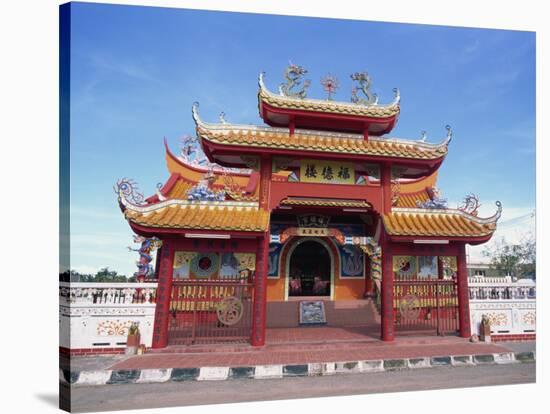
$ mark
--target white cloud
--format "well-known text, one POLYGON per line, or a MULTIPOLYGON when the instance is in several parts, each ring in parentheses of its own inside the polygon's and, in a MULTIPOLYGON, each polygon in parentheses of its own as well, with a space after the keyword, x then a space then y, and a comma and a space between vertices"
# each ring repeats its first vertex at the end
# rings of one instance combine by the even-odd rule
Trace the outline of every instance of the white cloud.
MULTIPOLYGON (((497 229, 489 242, 481 245, 473 246, 468 246, 468 258, 470 263, 488 262, 488 259, 482 255, 482 252, 496 241, 504 238, 507 243, 519 243, 525 235, 529 233, 536 234, 536 220, 534 207, 509 207, 503 206, 502 215, 497 224, 497 229)), ((490 206, 485 205, 480 208, 479 217, 486 217, 492 215, 495 210, 490 211, 490 206)))

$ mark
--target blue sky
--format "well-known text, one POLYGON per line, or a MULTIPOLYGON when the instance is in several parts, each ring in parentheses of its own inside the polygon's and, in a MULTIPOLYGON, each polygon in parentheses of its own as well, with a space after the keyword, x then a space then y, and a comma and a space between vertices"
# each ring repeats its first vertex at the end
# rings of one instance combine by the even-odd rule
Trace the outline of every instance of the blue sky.
POLYGON ((163 137, 167 138, 172 151, 177 152, 182 135, 195 134, 190 104, 199 101, 201 116, 207 120, 216 120, 219 113, 225 111, 228 122, 261 124, 257 108, 257 76, 260 71, 266 71, 266 83, 273 90, 277 89, 289 60, 308 69, 311 81, 310 97, 325 98, 319 79, 330 72, 341 81, 335 99, 349 101, 351 85, 350 73, 368 70, 381 103, 390 102, 393 97, 392 88, 399 87, 402 99, 400 120, 390 136, 417 140, 422 130, 427 130, 429 142, 439 142, 445 137, 445 124, 453 126, 454 136, 447 158, 440 171, 439 186, 453 208, 469 191, 478 194, 483 204, 481 215, 493 214, 495 200, 501 200, 504 206, 503 225, 498 234, 510 238, 522 231, 534 227, 534 221, 524 217, 535 208, 535 33, 527 32, 249 14, 131 6, 73 3, 71 59, 71 267, 83 271, 93 271, 105 265, 129 275, 134 272, 136 255, 125 248, 132 244, 132 233, 119 210, 113 188, 117 178, 128 177, 135 179, 146 196, 154 193, 156 184, 168 178, 164 157, 163 137))

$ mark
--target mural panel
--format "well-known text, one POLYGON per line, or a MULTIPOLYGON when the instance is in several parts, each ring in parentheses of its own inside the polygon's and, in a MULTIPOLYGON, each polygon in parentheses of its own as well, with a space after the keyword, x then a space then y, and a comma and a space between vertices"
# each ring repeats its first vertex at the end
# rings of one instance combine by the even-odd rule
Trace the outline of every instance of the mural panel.
POLYGON ((221 262, 219 274, 219 278, 233 278, 238 276, 240 268, 239 261, 231 251, 227 253, 221 253, 221 262))
POLYGON ((438 275, 437 256, 418 256, 418 278, 432 278, 437 279, 438 275))
POLYGON ((239 266, 239 271, 242 270, 248 270, 255 271, 256 257, 255 253, 234 253, 234 255, 238 262, 239 266))
POLYGON ((414 256, 393 256, 393 270, 396 278, 405 279, 403 278, 409 279, 416 275, 417 271, 417 258, 414 256))
POLYGON ((340 254, 341 260, 341 277, 350 278, 360 278, 364 277, 364 253, 358 246, 352 245, 345 245, 343 246, 338 246, 340 254))
POLYGON ((283 244, 274 243, 270 243, 269 248, 268 271, 268 278, 279 278, 279 261, 280 255, 282 248, 283 244))
POLYGON ((440 257, 442 268, 443 278, 446 279, 455 279, 457 276, 457 258, 454 256, 442 256, 440 257))
POLYGON ((212 253, 197 253, 193 258, 190 263, 191 275, 197 278, 208 278, 215 275, 219 269, 219 255, 216 253, 212 253))
POLYGON ((175 253, 173 267, 173 280, 188 279, 190 276, 190 264, 192 260, 196 255, 196 252, 180 251, 176 251, 175 253))

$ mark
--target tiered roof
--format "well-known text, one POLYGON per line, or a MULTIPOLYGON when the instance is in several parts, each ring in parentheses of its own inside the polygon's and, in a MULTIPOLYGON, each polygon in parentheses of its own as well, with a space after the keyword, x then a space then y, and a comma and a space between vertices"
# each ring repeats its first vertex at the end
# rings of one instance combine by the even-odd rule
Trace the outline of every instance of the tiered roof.
MULTIPOLYGON (((387 234, 394 240, 427 239, 441 238, 479 243, 488 240, 494 232, 502 209, 498 201, 497 212, 491 217, 483 219, 477 217, 477 210, 449 209, 439 204, 434 191, 438 169, 446 155, 451 138, 450 127, 447 136, 440 144, 426 143, 424 139, 414 141, 376 136, 366 138, 365 134, 333 131, 228 124, 224 119, 219 123, 208 123, 201 120, 198 113, 198 104, 193 104, 192 111, 198 138, 206 156, 213 162, 233 167, 250 166, 251 156, 265 151, 272 155, 294 158, 327 156, 354 161, 389 163, 398 166, 401 172, 391 210, 381 217, 387 234)), ((120 204, 126 218, 135 229, 151 229, 161 231, 184 230, 230 231, 254 233, 264 232, 269 228, 270 212, 259 207, 259 172, 250 169, 242 170, 228 169, 215 164, 209 168, 192 164, 172 154, 166 144, 166 160, 170 176, 168 181, 143 203, 133 203, 119 190, 120 204), (208 171, 208 190, 224 195, 220 199, 198 200, 189 197, 189 192, 204 182, 208 171)), ((300 122, 307 123, 321 114, 327 122, 335 117, 349 129, 357 119, 374 123, 374 132, 380 127, 391 130, 399 114, 399 93, 389 105, 347 103, 287 96, 270 92, 265 86, 260 75, 259 103, 260 113, 267 123, 285 122, 279 115, 302 117, 300 122)), ((290 196, 281 201, 281 206, 333 207, 369 209, 373 206, 366 200, 351 200, 336 198, 314 198, 290 196)), ((273 181, 287 181, 288 171, 279 171, 272 174, 273 181)))
POLYGON ((384 105, 378 104, 366 105, 344 102, 334 101, 323 99, 301 98, 283 95, 282 93, 276 94, 270 91, 266 86, 264 82, 264 73, 260 73, 259 78, 259 90, 258 95, 261 114, 261 104, 268 104, 274 107, 284 109, 295 109, 325 113, 341 114, 365 117, 386 119, 397 116, 400 112, 400 97, 398 89, 394 89, 395 99, 389 104, 384 105))

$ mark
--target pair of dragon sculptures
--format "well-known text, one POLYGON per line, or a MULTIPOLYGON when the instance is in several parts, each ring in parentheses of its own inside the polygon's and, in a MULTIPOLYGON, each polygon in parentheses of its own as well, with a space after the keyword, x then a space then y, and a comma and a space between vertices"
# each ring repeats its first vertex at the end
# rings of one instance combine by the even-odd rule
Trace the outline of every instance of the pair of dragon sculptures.
MULTIPOLYGON (((302 99, 306 98, 307 90, 311 84, 311 80, 307 79, 303 81, 303 78, 308 71, 301 66, 290 63, 285 72, 285 76, 286 82, 280 85, 279 90, 280 94, 285 96, 302 99)), ((377 94, 372 93, 370 89, 371 85, 371 79, 367 72, 357 72, 349 76, 352 80, 358 82, 358 87, 353 87, 351 94, 351 102, 363 105, 378 105, 378 98, 377 94), (360 91, 365 97, 359 96, 360 91)))

